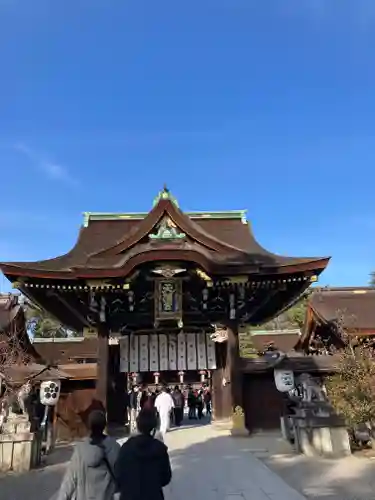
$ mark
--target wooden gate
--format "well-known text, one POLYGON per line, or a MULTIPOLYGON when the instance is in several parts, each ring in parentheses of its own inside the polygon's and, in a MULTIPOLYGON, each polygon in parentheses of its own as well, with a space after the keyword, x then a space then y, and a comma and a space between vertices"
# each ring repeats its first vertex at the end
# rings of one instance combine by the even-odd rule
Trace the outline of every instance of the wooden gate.
POLYGON ((246 426, 249 431, 262 430, 280 429, 280 419, 283 409, 283 402, 281 393, 277 391, 274 380, 273 372, 259 374, 244 374, 243 379, 243 400, 245 416, 245 422, 246 426))

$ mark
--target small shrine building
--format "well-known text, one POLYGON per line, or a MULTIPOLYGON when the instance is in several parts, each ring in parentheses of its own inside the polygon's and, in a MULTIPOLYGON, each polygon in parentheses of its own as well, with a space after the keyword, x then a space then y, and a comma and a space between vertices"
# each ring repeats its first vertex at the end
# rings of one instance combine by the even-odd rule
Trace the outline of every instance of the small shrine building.
POLYGON ((130 381, 149 383, 194 383, 203 380, 212 385, 214 413, 216 419, 228 418, 236 406, 242 406, 242 374, 238 343, 238 332, 249 325, 258 325, 276 316, 295 302, 327 266, 329 258, 307 257, 302 258, 278 256, 261 247, 253 235, 244 210, 223 212, 183 212, 170 192, 164 187, 155 200, 150 213, 86 213, 76 244, 70 252, 57 258, 34 262, 3 262, 0 267, 7 278, 26 296, 72 329, 97 338, 97 365, 96 398, 114 415, 119 415, 118 407, 130 381))

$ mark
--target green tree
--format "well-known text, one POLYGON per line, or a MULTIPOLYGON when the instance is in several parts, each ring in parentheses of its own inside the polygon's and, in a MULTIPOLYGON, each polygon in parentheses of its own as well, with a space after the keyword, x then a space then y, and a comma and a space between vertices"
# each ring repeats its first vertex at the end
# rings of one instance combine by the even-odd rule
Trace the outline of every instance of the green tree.
POLYGON ((289 309, 285 313, 288 321, 292 327, 302 328, 305 322, 306 311, 308 300, 308 296, 304 296, 303 298, 289 309))
POLYGON ((300 298, 297 302, 288 309, 275 318, 259 326, 261 329, 268 330, 291 329, 302 328, 304 324, 305 320, 306 310, 310 293, 311 292, 305 292, 300 298))
POLYGON ((375 287, 375 271, 374 271, 370 273, 370 279, 369 284, 371 287, 375 287))
POLYGON ((349 428, 352 430, 363 424, 368 424, 372 427, 375 421, 375 369, 374 348, 360 341, 355 347, 352 342, 342 355, 339 363, 337 367, 337 373, 328 378, 325 383, 329 400, 336 412, 344 418, 349 428))
POLYGON ((35 305, 30 302, 25 302, 25 310, 28 332, 31 337, 42 338, 65 338, 71 336, 77 336, 76 332, 71 331, 64 326, 57 320, 50 315, 44 310, 35 305))

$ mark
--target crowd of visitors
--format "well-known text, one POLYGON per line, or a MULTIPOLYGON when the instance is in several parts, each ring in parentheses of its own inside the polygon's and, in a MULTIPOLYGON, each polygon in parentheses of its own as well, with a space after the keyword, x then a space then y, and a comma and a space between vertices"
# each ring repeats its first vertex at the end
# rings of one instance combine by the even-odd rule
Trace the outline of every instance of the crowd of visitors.
POLYGON ((160 388, 151 389, 146 386, 141 387, 133 386, 128 394, 128 420, 132 432, 135 428, 136 416, 142 408, 157 408, 161 422, 160 423, 161 432, 166 433, 165 426, 167 430, 171 422, 178 427, 183 423, 185 407, 188 409, 188 420, 202 419, 204 415, 210 417, 212 412, 211 405, 211 392, 209 386, 203 385, 198 388, 187 386, 182 390, 176 385, 173 390, 170 387, 164 386, 160 388))

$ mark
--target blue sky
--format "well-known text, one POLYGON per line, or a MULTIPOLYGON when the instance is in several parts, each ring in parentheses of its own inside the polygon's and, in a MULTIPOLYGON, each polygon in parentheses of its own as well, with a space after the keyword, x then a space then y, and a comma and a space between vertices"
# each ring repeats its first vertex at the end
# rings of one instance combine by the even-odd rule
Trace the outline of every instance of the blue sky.
MULTIPOLYGON (((189 1, 67 0, 63 2, 0 0, 0 165, 1 171, 0 260, 30 260, 48 258, 66 252, 75 242, 83 211, 147 211, 165 181, 184 210, 209 210, 246 209, 259 243, 276 253, 300 256, 332 256, 332 262, 320 280, 323 285, 364 285, 375 266, 375 203, 373 194, 375 175, 375 1, 371 0, 222 0, 189 1)), ((4 278, 0 283, 3 291, 7 286, 4 278)))

